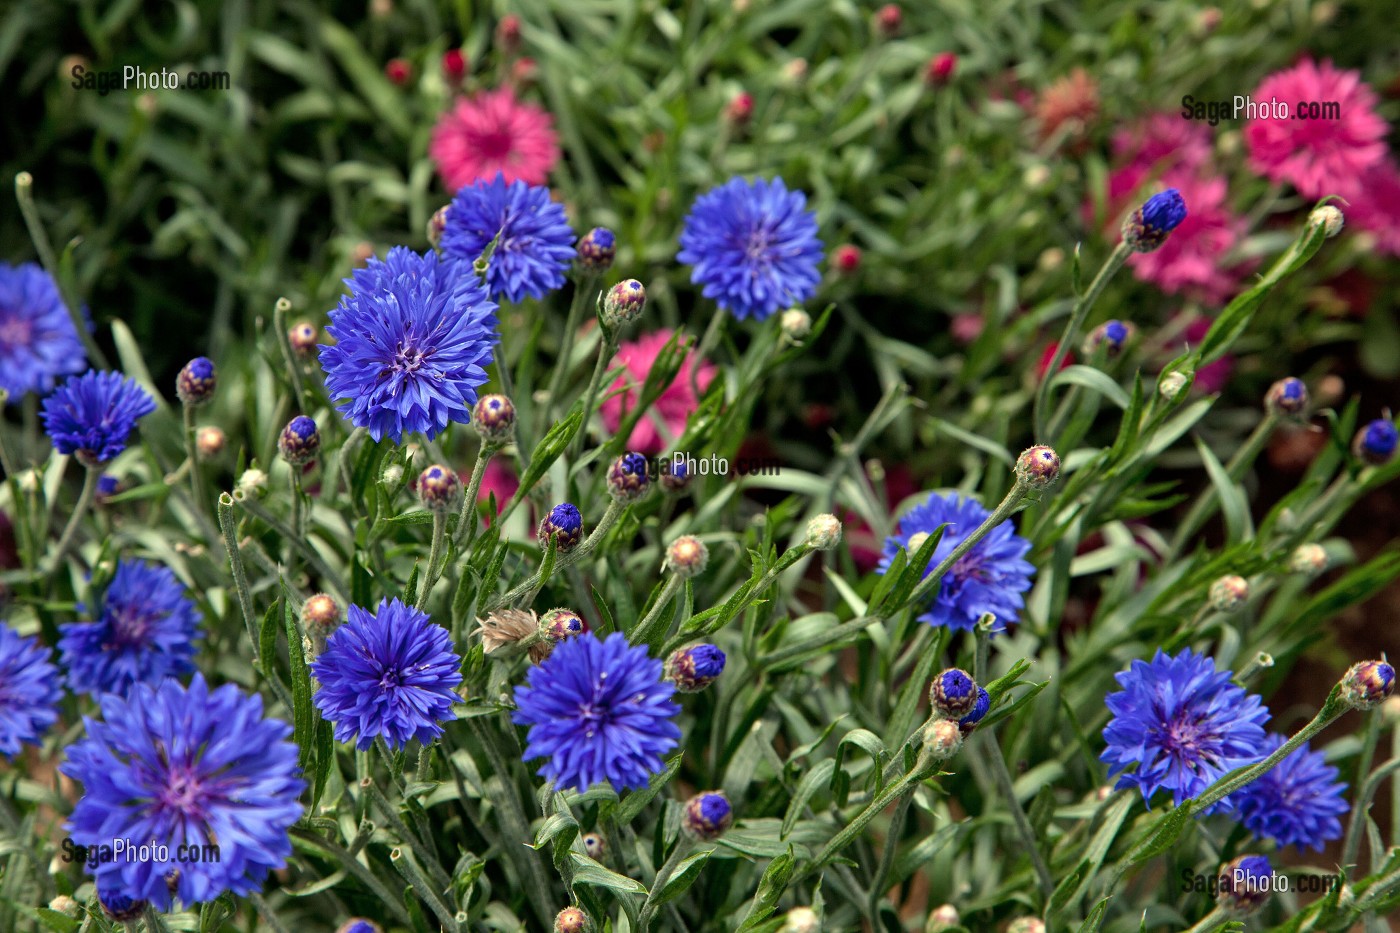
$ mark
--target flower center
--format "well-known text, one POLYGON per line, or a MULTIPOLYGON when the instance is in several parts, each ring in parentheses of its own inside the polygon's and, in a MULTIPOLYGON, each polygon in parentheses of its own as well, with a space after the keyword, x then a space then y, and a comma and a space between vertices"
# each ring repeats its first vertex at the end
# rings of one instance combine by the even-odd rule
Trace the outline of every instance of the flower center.
POLYGON ((1161 734, 1161 743, 1164 750, 1177 760, 1198 761, 1207 755, 1205 741, 1208 737, 1203 731, 1200 720, 1179 714, 1176 718, 1167 723, 1161 734))
POLYGON ((188 817, 202 817, 201 788, 199 778, 190 769, 181 769, 172 772, 169 776, 169 782, 160 794, 161 803, 166 808, 176 810, 188 817))
POLYGON ((33 326, 31 321, 19 315, 2 315, 0 319, 0 346, 9 349, 16 349, 26 347, 30 344, 33 334, 33 326))
POLYGON ((769 261, 773 239, 769 230, 760 227, 753 230, 750 234, 745 249, 746 258, 751 262, 760 263, 765 263, 769 261))
POLYGON ((131 606, 119 606, 112 610, 110 618, 110 631, 106 647, 121 649, 143 646, 149 639, 150 630, 161 616, 157 613, 145 612, 138 608, 131 606))
POLYGON ((392 366, 397 371, 409 375, 415 374, 425 365, 426 353, 411 344, 407 346, 400 344, 396 352, 392 366))
POLYGON ((381 675, 379 686, 386 691, 391 691, 395 690, 403 685, 403 678, 401 672, 396 668, 385 668, 381 675))
POLYGON ((480 134, 477 138, 477 146, 482 155, 488 160, 503 160, 511 153, 513 146, 513 138, 509 133, 502 131, 493 131, 480 134))

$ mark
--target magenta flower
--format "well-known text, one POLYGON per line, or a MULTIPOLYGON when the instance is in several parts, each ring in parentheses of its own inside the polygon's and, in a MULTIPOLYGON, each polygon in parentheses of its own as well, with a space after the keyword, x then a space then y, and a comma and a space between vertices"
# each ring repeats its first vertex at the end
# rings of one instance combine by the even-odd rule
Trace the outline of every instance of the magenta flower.
POLYGON ((448 190, 454 193, 478 180, 492 180, 499 171, 507 183, 521 180, 532 186, 544 184, 548 174, 561 156, 551 115, 532 104, 516 101, 512 89, 504 88, 497 91, 484 91, 470 98, 458 100, 452 108, 442 114, 432 132, 429 151, 448 190))
MULTIPOLYGON (((691 372, 696 363, 692 354, 688 353, 674 381, 665 389, 649 411, 639 419, 628 439, 627 449, 650 455, 659 454, 684 432, 688 416, 698 407, 698 401, 691 387, 691 372)), ((638 394, 658 356, 672 336, 672 331, 664 329, 641 337, 636 342, 623 342, 615 358, 626 366, 628 375, 619 377, 609 390, 610 396, 601 404, 600 415, 608 431, 616 431, 622 419, 637 403, 638 394)), ((702 393, 716 374, 714 364, 701 362, 696 381, 702 393)))

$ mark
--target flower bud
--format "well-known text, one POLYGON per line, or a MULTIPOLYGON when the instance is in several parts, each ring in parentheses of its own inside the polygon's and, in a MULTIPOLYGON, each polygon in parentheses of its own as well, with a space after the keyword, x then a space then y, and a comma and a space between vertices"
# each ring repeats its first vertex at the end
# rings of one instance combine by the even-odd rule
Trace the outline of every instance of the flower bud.
POLYGON ((1031 917, 1020 917, 1007 926, 1007 933, 1045 933, 1046 929, 1045 924, 1037 918, 1031 917))
POLYGON ((1341 682, 1343 700, 1355 709, 1362 710, 1369 710, 1380 704, 1393 693, 1395 674, 1393 666, 1382 660, 1370 660, 1355 664, 1347 672, 1341 682))
POLYGON ((689 486, 693 476, 688 467, 683 461, 668 460, 663 462, 660 472, 660 484, 665 491, 671 493, 679 493, 689 486))
POLYGON ((1218 888, 1217 903, 1226 912, 1235 916, 1247 916, 1259 910, 1268 899, 1272 884, 1273 870, 1267 857, 1258 855, 1242 856, 1222 865, 1218 875, 1218 888))
POLYGON ((604 272, 612 266, 616 252, 616 237, 610 229, 603 227, 595 227, 578 240, 577 249, 580 265, 589 272, 604 272))
POLYGON ((337 929, 337 933, 382 933, 382 929, 376 922, 363 918, 351 918, 344 923, 337 929))
POLYGON ((449 84, 459 84, 466 74, 468 62, 465 55, 460 48, 447 49, 442 56, 441 63, 444 77, 449 84))
POLYGON ((793 308, 783 312, 780 318, 780 326, 784 337, 791 341, 800 341, 810 333, 812 324, 810 316, 806 311, 800 308, 793 308))
POLYGON ((309 321, 300 321, 290 327, 287 334, 289 342, 294 352, 303 357, 309 357, 316 348, 318 339, 318 328, 309 321))
POLYGON ((341 608, 332 597, 324 593, 318 593, 308 598, 301 609, 301 620, 308 633, 323 638, 328 637, 341 621, 341 608))
POLYGON ((933 87, 945 85, 950 81, 956 69, 958 59, 954 52, 944 51, 933 56, 926 65, 924 71, 924 80, 926 85, 933 87))
POLYGON ((578 614, 566 608, 556 608, 548 611, 540 619, 538 626, 539 633, 547 641, 555 643, 581 635, 586 629, 584 621, 578 614))
POLYGON ((521 18, 515 14, 508 14, 499 21, 496 32, 496 42, 508 55, 518 51, 521 45, 521 18))
POLYGON ((694 693, 703 690, 716 680, 723 672, 727 657, 722 650, 711 644, 699 644, 677 650, 670 655, 665 664, 665 678, 673 683, 681 693, 694 693))
POLYGON ((613 286, 604 298, 602 314, 602 320, 609 328, 616 328, 630 323, 635 320, 642 314, 646 301, 646 289, 637 279, 628 279, 613 286))
POLYGON ((110 919, 120 922, 134 921, 144 914, 148 901, 133 899, 123 893, 113 890, 103 890, 99 888, 97 892, 98 899, 103 910, 110 919))
POLYGON ((732 807, 723 791, 704 791, 691 798, 685 806, 682 821, 684 829, 702 841, 713 841, 729 829, 733 821, 732 807))
POLYGON ((1290 571, 1302 574, 1319 573, 1327 569, 1329 559, 1326 550, 1320 545, 1313 543, 1305 543, 1297 547, 1290 556, 1289 565, 1290 571))
POLYGON ((217 456, 223 451, 226 441, 226 436, 223 430, 215 426, 200 427, 196 432, 195 445, 198 456, 202 459, 210 459, 217 456))
POLYGON ((279 449, 284 459, 294 466, 306 463, 313 459, 319 451, 320 438, 316 422, 309 417, 301 415, 292 419, 283 430, 279 439, 279 449))
POLYGON ((216 371, 213 362, 205 357, 197 357, 186 363, 177 376, 176 392, 179 399, 183 404, 194 407, 205 404, 212 398, 217 382, 216 371))
POLYGON ((958 724, 949 720, 939 720, 929 724, 925 729, 922 742, 925 754, 933 761, 942 761, 957 754, 962 745, 963 733, 958 724))
POLYGON ((947 930, 961 925, 961 919, 957 909, 950 904, 943 904, 932 911, 929 915, 925 928, 925 933, 943 933, 947 930))
POLYGON ((784 917, 784 922, 778 933, 821 933, 821 924, 818 915, 810 906, 798 906, 790 909, 784 917))
POLYGON ((423 470, 418 479, 418 492, 420 501, 429 511, 445 513, 453 509, 461 492, 460 479, 455 471, 438 464, 433 464, 423 470))
POLYGON ((1292 377, 1288 377, 1272 384, 1265 396, 1265 409, 1273 413, 1284 415, 1296 415, 1305 410, 1309 401, 1308 390, 1302 380, 1292 377))
POLYGON ((404 473, 404 468, 402 464, 394 463, 388 463, 382 471, 380 479, 383 486, 392 491, 397 491, 399 484, 403 481, 404 473))
POLYGON ((752 95, 747 92, 740 92, 731 99, 725 108, 725 119, 731 124, 737 127, 741 127, 747 124, 753 115, 754 107, 754 101, 752 95))
POLYGON ((1037 445, 1027 449, 1020 454, 1015 466, 1015 472, 1018 484, 1034 489, 1044 489, 1058 478, 1061 466, 1060 458, 1050 446, 1037 445))
POLYGON ((579 907, 571 906, 563 909, 556 916, 554 924, 554 933, 587 933, 591 928, 587 915, 579 907))
POLYGON ((629 451, 614 461, 607 473, 606 481, 609 494, 613 500, 622 503, 631 503, 641 500, 651 491, 652 487, 647 458, 642 454, 629 451))
POLYGON ((404 58, 393 58, 386 63, 384 71, 386 77, 393 85, 402 87, 409 83, 413 74, 412 64, 404 58))
POLYGON ((1388 419, 1377 419, 1370 422, 1355 435, 1352 446, 1352 451, 1357 458, 1370 465, 1377 466, 1387 463, 1394 457, 1400 436, 1394 423, 1388 419))
POLYGON ((1135 335, 1136 328, 1131 324, 1117 320, 1110 320, 1091 331, 1082 347, 1086 355, 1102 347, 1110 358, 1120 354, 1135 335))
POLYGON ((537 534, 541 547, 547 547, 550 537, 555 539, 558 554, 567 553, 579 544, 583 537, 583 523, 581 514, 577 507, 570 503, 561 503, 553 507, 540 523, 537 534))
POLYGON ((1179 191, 1173 187, 1152 196, 1126 219, 1122 226, 1123 239, 1133 251, 1146 253, 1158 249, 1165 241, 1168 235, 1182 223, 1187 215, 1187 207, 1179 191))
POLYGON ((965 735, 971 732, 986 715, 990 707, 990 697, 986 690, 979 686, 975 703, 971 712, 957 721, 960 731, 965 735))
POLYGON ((875 25, 877 34, 883 38, 893 38, 899 34, 903 23, 902 10, 897 4, 889 3, 879 8, 875 15, 875 25))
POLYGON ((708 560, 708 550, 705 544, 696 537, 686 535, 679 537, 668 547, 663 566, 683 579, 691 578, 704 571, 708 560))
POLYGON ((1243 605, 1250 595, 1250 586, 1247 580, 1237 575, 1227 575, 1219 578, 1211 584, 1208 595, 1210 607, 1219 612, 1231 612, 1243 605))
POLYGON ((94 504, 100 507, 106 506, 110 498, 124 491, 124 485, 120 478, 112 474, 103 474, 98 478, 94 497, 94 504))
POLYGON ((605 836, 597 832, 583 833, 580 839, 588 856, 600 862, 607 852, 607 841, 605 836))
POLYGON ((516 419, 516 412, 512 401, 507 396, 500 394, 487 394, 479 398, 472 411, 472 425, 484 443, 494 446, 504 445, 510 441, 514 434, 516 419))
POLYGON ((80 905, 71 897, 67 895, 59 895, 49 902, 48 909, 65 915, 69 917, 76 918, 81 910, 80 905))
POLYGON ((817 516, 810 520, 807 526, 805 542, 807 546, 816 550, 826 551, 834 549, 841 540, 842 532, 842 526, 840 521, 834 514, 825 513, 817 516))
POLYGON ((1191 374, 1184 373, 1177 371, 1172 371, 1163 374, 1159 379, 1158 388, 1159 397, 1168 402, 1174 402, 1178 400, 1189 386, 1191 381, 1191 374))
POLYGON ((930 701, 935 712, 943 718, 956 720, 967 715, 973 711, 978 697, 978 686, 970 675, 958 668, 949 668, 937 675, 933 680, 930 690, 930 701))
POLYGON ((449 203, 438 208, 430 218, 427 224, 427 237, 432 247, 437 248, 445 231, 450 207, 449 203))
POLYGON ((844 244, 835 248, 831 255, 832 264, 837 274, 843 277, 850 277, 857 273, 862 265, 863 253, 857 246, 850 244, 844 244))
POLYGON ((244 471, 236 483, 235 491, 245 497, 264 493, 269 478, 263 470, 251 468, 244 471))
POLYGON ((1323 226, 1326 237, 1330 238, 1336 236, 1344 227, 1344 217, 1341 211, 1330 203, 1316 208, 1309 213, 1308 222, 1309 226, 1323 226))

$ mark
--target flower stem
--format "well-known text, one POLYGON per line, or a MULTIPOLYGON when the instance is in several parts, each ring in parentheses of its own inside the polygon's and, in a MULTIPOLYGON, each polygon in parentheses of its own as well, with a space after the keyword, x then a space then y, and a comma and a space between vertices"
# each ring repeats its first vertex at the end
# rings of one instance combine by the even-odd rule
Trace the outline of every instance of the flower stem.
POLYGON ((194 419, 194 406, 187 404, 183 404, 183 417, 186 451, 191 477, 191 487, 195 508, 202 511, 207 507, 207 499, 204 488, 204 479, 201 465, 197 455, 196 434, 194 419))
POLYGON ((1216 907, 1196 924, 1189 928, 1185 933, 1208 933, 1221 927, 1228 921, 1230 915, 1220 907, 1216 907))
POLYGON ((290 933, 278 918, 274 909, 268 904, 259 891, 255 890, 248 894, 255 907, 257 912, 262 919, 274 933, 290 933))
POLYGON ((446 512, 436 509, 433 514, 433 526, 431 544, 427 570, 424 575, 416 604, 416 608, 423 611, 433 587, 437 581, 441 569, 440 560, 445 535, 446 521, 446 512))
POLYGON ((681 588, 682 578, 677 574, 672 573, 667 580, 662 591, 644 618, 636 625, 631 634, 629 641, 634 645, 649 644, 652 634, 651 630, 660 618, 662 613, 666 606, 670 605, 681 588))
POLYGON ((900 835, 907 820, 908 812, 913 799, 913 787, 909 791, 900 795, 888 829, 880 861, 869 889, 869 904, 868 913, 872 929, 878 929, 879 904, 883 898, 886 880, 893 865, 900 835))
MULTIPOLYGON (((1261 420, 1252 433, 1226 464, 1226 474, 1231 481, 1238 482, 1242 475, 1256 459, 1279 422, 1281 416, 1269 411, 1261 420)), ((1217 504, 1217 490, 1213 483, 1208 485, 1201 491, 1185 518, 1180 524, 1172 538, 1170 553, 1173 557, 1178 554, 1187 541, 1214 512, 1217 504)))
POLYGON ((279 297, 274 304, 273 324, 275 333, 294 391, 298 409, 304 413, 306 409, 305 390, 300 365, 291 346, 289 330, 287 324, 287 314, 291 307, 291 303, 286 297, 279 297))
POLYGON ((675 870, 694 847, 694 840, 683 831, 666 861, 659 867, 641 910, 638 926, 639 933, 648 933, 652 919, 658 906, 656 899, 675 870))
POLYGON ((237 500, 241 507, 276 531, 295 548, 322 579, 330 584, 342 598, 348 601, 351 595, 338 575, 332 572, 320 556, 305 538, 296 536, 289 527, 250 496, 237 500))
POLYGON ((82 519, 90 509, 95 498, 97 483, 102 469, 98 466, 86 467, 82 490, 52 556, 49 574, 56 574, 73 543, 82 519))
POLYGON ((478 454, 469 483, 466 488, 457 526, 453 535, 453 546, 460 547, 465 537, 468 546, 474 539, 477 528, 477 500, 486 467, 495 452, 495 447, 483 446, 478 454))
POLYGON ((237 542, 235 522, 233 511, 234 499, 229 493, 225 492, 219 496, 218 513, 224 544, 230 560, 231 568, 241 612, 243 616, 252 647, 254 665, 259 662, 259 638, 252 605, 250 589, 239 546, 237 542))
POLYGON ((1043 896, 1048 900, 1055 890, 1055 883, 1038 845, 1034 830, 1015 795, 1012 780, 1000 746, 990 732, 981 732, 981 742, 987 752, 983 759, 990 762, 993 776, 999 791, 1006 802, 1022 844, 1030 856, 1043 896))
POLYGON ((1361 788, 1355 799, 1344 840, 1341 863, 1343 869, 1349 871, 1358 860, 1363 826, 1369 810, 1374 788, 1368 779, 1383 722, 1380 715, 1369 717, 1356 773, 1352 786, 1361 788))
POLYGON ((395 897, 379 878, 357 859, 356 853, 329 840, 315 831, 294 825, 289 831, 290 835, 310 844, 320 847, 336 859, 341 866, 357 878, 384 903, 387 909, 406 927, 411 926, 411 920, 400 899, 395 897))
POLYGON ((1048 433, 1044 421, 1051 385, 1087 317, 1088 313, 1108 282, 1124 264, 1132 251, 1126 242, 1120 242, 1104 263, 1084 294, 1078 298, 1072 310, 1069 321, 1058 342, 1056 350, 1042 376, 1035 398, 1033 413, 1036 437, 1039 443, 1054 446, 1055 437, 1048 433))
POLYGON ((722 324, 726 316, 726 310, 722 307, 718 306, 692 356, 690 376, 692 396, 698 400, 701 395, 698 380, 705 357, 715 344, 722 324))
POLYGON ((548 395, 545 409, 546 421, 552 421, 558 396, 567 370, 586 295, 592 292, 597 279, 596 273, 586 271, 581 273, 576 285, 561 340, 560 352, 548 388, 548 395))
POLYGON ((588 426, 593 413, 593 408, 608 364, 616 354, 618 346, 615 338, 603 328, 600 319, 600 338, 598 356, 584 396, 583 420, 570 445, 570 459, 575 458, 588 432, 588 426))
POLYGON ((390 851, 390 861, 409 883, 420 898, 424 901, 437 917, 446 931, 457 931, 458 927, 453 913, 440 897, 411 856, 400 847, 396 847, 390 851))
POLYGON ((800 870, 793 878, 794 882, 820 870, 859 835, 872 820, 902 795, 913 790, 924 775, 917 766, 914 770, 906 774, 883 790, 849 823, 832 838, 816 857, 800 870))
POLYGON ((911 593, 905 605, 919 605, 929 600, 940 584, 943 576, 984 537, 1010 516, 1028 492, 1028 487, 1018 482, 1007 494, 988 518, 954 548, 919 584, 911 593))

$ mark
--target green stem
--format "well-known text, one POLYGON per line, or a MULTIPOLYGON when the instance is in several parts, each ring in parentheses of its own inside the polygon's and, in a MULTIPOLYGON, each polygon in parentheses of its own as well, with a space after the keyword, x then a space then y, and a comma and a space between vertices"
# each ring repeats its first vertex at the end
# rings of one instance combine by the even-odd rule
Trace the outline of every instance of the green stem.
POLYGON ((367 778, 362 783, 366 788, 374 805, 384 816, 399 837, 428 868, 436 885, 443 889, 450 887, 450 878, 442 867, 435 852, 409 828, 398 813, 396 807, 388 799, 373 778, 367 778))
POLYGON ((254 616, 250 589, 236 534, 236 520, 233 515, 234 498, 231 494, 224 492, 220 494, 217 510, 225 547, 228 554, 240 608, 250 640, 255 664, 259 661, 258 652, 259 640, 257 623, 254 616))
POLYGON ((290 933, 278 918, 274 909, 268 904, 259 891, 255 890, 249 893, 249 898, 253 903, 259 915, 274 933, 290 933))
POLYGON ((409 854, 398 846, 390 851, 390 861, 409 883, 418 895, 429 907, 437 917, 445 930, 454 931, 458 929, 455 916, 451 910, 441 899, 437 890, 430 884, 420 868, 409 854))
POLYGON ((338 575, 333 573, 320 556, 305 538, 296 536, 288 526, 266 509, 250 495, 235 499, 240 506, 255 517, 269 526, 286 540, 290 541, 294 548, 299 551, 324 582, 333 587, 343 600, 350 601, 351 595, 338 575))
MULTIPOLYGON (((1378 783, 1375 778, 1382 774, 1378 771, 1376 776, 1369 775, 1383 724, 1381 715, 1373 715, 1368 721, 1355 777, 1352 786, 1361 788, 1357 795, 1351 812, 1343 846, 1341 864, 1348 873, 1357 863, 1365 821, 1378 783)), ((1391 761, 1387 766, 1390 770, 1380 769, 1387 774, 1399 765, 1400 761, 1391 761)), ((1372 852, 1373 862, 1377 854, 1372 852)))
POLYGON ((717 340, 719 331, 726 316, 726 310, 718 305, 701 339, 692 356, 690 378, 693 397, 697 399, 701 397, 698 381, 703 362, 717 340))
POLYGON ((306 409, 305 387, 302 378, 301 368, 291 344, 289 330, 287 324, 287 314, 291 307, 291 303, 286 297, 279 297, 274 304, 273 324, 275 333, 294 391, 298 409, 304 413, 306 409))
POLYGON ((453 546, 460 547, 464 538, 468 544, 474 539, 477 527, 477 499, 486 467, 495 451, 494 447, 483 446, 479 452, 464 497, 457 526, 453 535, 453 546))
POLYGON ((191 489, 195 508, 202 512, 207 506, 207 499, 204 487, 203 471, 197 455, 196 430, 193 405, 182 404, 186 451, 191 477, 191 489))
POLYGON ((657 872, 641 910, 638 926, 639 933, 648 933, 652 919, 658 906, 656 899, 675 870, 694 847, 694 840, 683 831, 669 856, 657 872))
POLYGON ((408 914, 402 903, 402 899, 395 896, 375 874, 359 861, 357 853, 349 850, 311 830, 295 826, 290 829, 291 835, 308 843, 320 847, 333 856, 337 862, 355 876, 372 892, 379 897, 389 911, 406 927, 411 927, 412 923, 408 914))
POLYGON ((834 836, 814 859, 795 874, 794 882, 820 870, 844 848, 858 837, 873 819, 906 792, 911 791, 923 779, 924 773, 917 767, 879 793, 857 816, 834 836))
POLYGON ((1030 488, 1018 482, 1012 488, 993 512, 981 525, 958 544, 920 583, 905 601, 905 605, 921 605, 930 599, 946 573, 984 537, 1010 516, 1027 493, 1030 488))
MULTIPOLYGON (((572 551, 558 555, 549 571, 550 575, 564 568, 574 565, 592 553, 626 508, 625 504, 616 500, 611 500, 607 509, 592 533, 572 551)), ((527 604, 549 579, 545 576, 546 568, 543 564, 530 578, 508 592, 492 605, 493 609, 519 602, 527 604)))
POLYGON ((422 581, 416 605, 417 610, 423 611, 433 587, 437 581, 441 569, 440 560, 445 535, 446 523, 446 512, 441 510, 435 510, 433 514, 433 524, 432 537, 427 569, 422 581))
POLYGON ((1216 907, 1200 921, 1188 929, 1185 933, 1208 933, 1221 927, 1229 920, 1230 915, 1220 907, 1216 907))
POLYGON ((1125 263, 1132 251, 1126 242, 1120 242, 1104 263, 1084 294, 1076 301, 1065 329, 1038 387, 1034 404, 1033 417, 1038 443, 1054 445, 1055 438, 1047 433, 1044 418, 1051 385, 1088 315, 1091 308, 1110 280, 1125 263))
POLYGON ((305 537, 305 529, 303 496, 299 465, 292 464, 289 472, 291 495, 291 521, 290 526, 296 539, 301 539, 305 537))
POLYGON ((662 616, 662 612, 674 599, 681 587, 683 580, 678 574, 672 573, 669 577, 655 602, 644 618, 636 625, 631 634, 629 641, 634 645, 649 644, 652 636, 652 628, 662 616))
POLYGON ((897 851, 898 841, 904 827, 913 798, 914 787, 911 786, 906 793, 900 795, 888 829, 881 857, 869 890, 869 919, 872 929, 879 929, 878 916, 880 903, 883 898, 886 880, 893 865, 897 851))
POLYGON ((73 543, 82 519, 90 509, 95 497, 97 482, 101 474, 101 466, 91 466, 86 468, 83 486, 67 524, 52 555, 49 574, 56 574, 73 543))
MULTIPOLYGON (((786 551, 770 569, 749 589, 732 614, 731 618, 737 617, 742 611, 755 601, 776 581, 779 576, 811 552, 812 548, 804 542, 786 551)), ((679 634, 672 638, 662 650, 661 656, 666 657, 673 651, 688 642, 702 638, 718 630, 720 626, 717 622, 714 626, 706 624, 701 630, 679 634)), ((865 624, 875 621, 875 617, 870 617, 865 624)))
POLYGON ((570 444, 569 456, 571 460, 575 458, 587 434, 598 392, 609 362, 614 358, 618 346, 614 336, 607 330, 599 318, 600 340, 597 360, 584 396, 583 421, 570 444))
POLYGON ((32 193, 33 178, 26 170, 15 175, 16 196, 25 223, 42 265, 54 280, 74 328, 83 344, 86 355, 94 368, 104 370, 110 368, 107 359, 96 343, 81 313, 80 304, 66 289, 56 256, 39 217, 32 193))
POLYGON ((546 422, 552 421, 558 396, 567 370, 586 295, 592 291, 598 275, 588 270, 580 273, 569 309, 564 332, 561 338, 560 352, 548 386, 548 395, 545 407, 546 422))
POLYGON ((1022 844, 1030 856, 1042 894, 1048 900, 1055 890, 1055 883, 1038 845, 1034 830, 1014 792, 1013 783, 1000 746, 990 732, 982 731, 977 733, 986 752, 982 759, 990 763, 993 777, 1000 793, 1006 802, 1022 844))
MULTIPOLYGON (((1269 411, 1261 420, 1252 433, 1226 464, 1226 476, 1233 482, 1237 482, 1257 458, 1280 420, 1279 414, 1269 411)), ((1199 494, 1185 518, 1178 527, 1171 542, 1171 555, 1178 555, 1186 542, 1214 512, 1218 499, 1216 487, 1213 483, 1206 486, 1199 494)))

